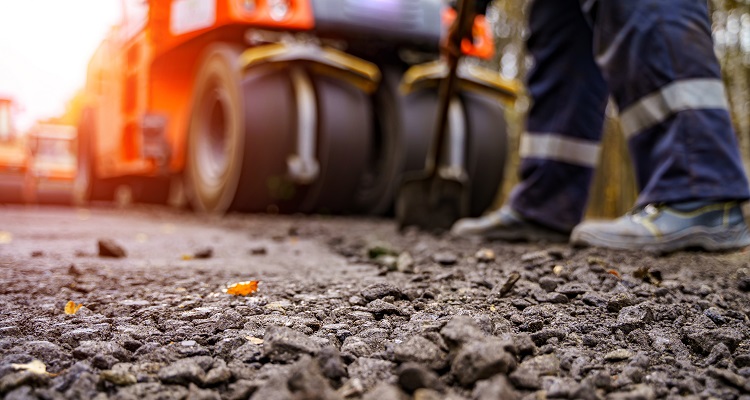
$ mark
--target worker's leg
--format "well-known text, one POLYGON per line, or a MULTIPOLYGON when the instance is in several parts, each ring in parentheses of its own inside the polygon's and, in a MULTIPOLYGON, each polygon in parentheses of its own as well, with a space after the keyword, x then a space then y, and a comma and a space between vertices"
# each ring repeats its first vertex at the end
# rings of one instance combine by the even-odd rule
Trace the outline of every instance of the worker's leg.
POLYGON ((530 36, 527 42, 528 50, 534 61, 534 65, 528 76, 528 88, 533 102, 529 114, 526 132, 521 139, 520 182, 513 191, 506 208, 479 219, 458 221, 452 232, 462 235, 474 234, 509 239, 535 239, 534 234, 524 238, 523 228, 516 226, 524 221, 565 233, 569 232, 582 218, 594 167, 598 160, 604 112, 608 99, 608 89, 593 56, 593 32, 582 12, 578 0, 534 0, 530 12, 530 36))
POLYGON ((654 244, 671 241, 666 251, 690 245, 721 248, 723 239, 726 248, 736 247, 748 241, 746 228, 738 204, 725 202, 729 200, 743 201, 750 196, 734 132, 732 128, 718 63, 714 54, 706 1, 700 0, 599 0, 594 22, 596 59, 620 108, 623 127, 634 162, 640 194, 635 215, 609 223, 582 224, 573 235, 574 242, 614 247, 608 243, 619 243, 622 248, 637 248, 647 242, 654 244), (682 240, 695 230, 716 232, 716 237, 701 233, 697 239, 682 240))

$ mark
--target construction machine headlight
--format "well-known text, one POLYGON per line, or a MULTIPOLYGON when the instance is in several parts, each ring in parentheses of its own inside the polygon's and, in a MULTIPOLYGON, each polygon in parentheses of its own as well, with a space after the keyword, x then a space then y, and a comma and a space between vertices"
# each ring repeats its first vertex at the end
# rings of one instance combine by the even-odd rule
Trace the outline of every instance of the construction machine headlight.
POLYGON ((286 18, 291 8, 290 0, 268 0, 269 14, 272 19, 276 21, 280 21, 286 18))

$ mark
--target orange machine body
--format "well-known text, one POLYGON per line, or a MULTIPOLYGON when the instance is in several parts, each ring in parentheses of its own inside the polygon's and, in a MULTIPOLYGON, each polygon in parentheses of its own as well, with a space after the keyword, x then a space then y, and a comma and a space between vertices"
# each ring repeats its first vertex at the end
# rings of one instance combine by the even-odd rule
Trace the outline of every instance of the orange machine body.
POLYGON ((282 20, 272 18, 268 1, 222 0, 155 0, 148 2, 137 0, 123 0, 123 22, 113 28, 97 50, 89 65, 87 86, 88 104, 95 109, 97 134, 93 155, 96 159, 98 177, 104 178, 128 175, 142 175, 151 176, 166 172, 180 172, 184 165, 185 155, 185 141, 193 80, 199 58, 206 47, 217 41, 235 43, 238 47, 245 46, 245 32, 249 27, 284 30, 310 30, 313 26, 312 14, 308 1, 290 1, 291 8, 282 20), (168 165, 160 167, 155 160, 144 157, 142 128, 144 115, 160 115, 166 118, 166 138, 171 149, 168 165), (250 3, 254 4, 252 10, 245 8, 250 3))
MULTIPOLYGON (((93 56, 89 64, 86 90, 88 107, 94 109, 96 137, 92 148, 97 178, 113 178, 123 176, 166 176, 179 173, 184 169, 186 156, 186 142, 193 89, 193 82, 201 56, 206 48, 217 42, 233 44, 242 49, 249 47, 248 29, 283 32, 297 32, 310 31, 316 27, 310 0, 123 0, 123 21, 113 28, 93 56), (156 116, 165 121, 164 134, 169 153, 168 160, 148 156, 144 139, 145 116, 156 116), (272 4, 282 1, 289 7, 283 17, 274 14, 272 4)), ((467 53, 487 58, 491 54, 492 38, 484 20, 479 20, 475 30, 481 38, 479 46, 470 46, 465 49, 467 53)))

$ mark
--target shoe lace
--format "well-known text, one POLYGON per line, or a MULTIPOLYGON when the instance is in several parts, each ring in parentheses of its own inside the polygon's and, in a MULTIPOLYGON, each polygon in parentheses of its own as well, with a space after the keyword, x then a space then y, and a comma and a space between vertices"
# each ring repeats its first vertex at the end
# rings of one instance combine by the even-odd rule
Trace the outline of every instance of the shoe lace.
POLYGON ((637 222, 642 219, 655 216, 659 214, 667 205, 663 203, 650 203, 642 206, 635 207, 629 211, 626 215, 632 219, 637 222))

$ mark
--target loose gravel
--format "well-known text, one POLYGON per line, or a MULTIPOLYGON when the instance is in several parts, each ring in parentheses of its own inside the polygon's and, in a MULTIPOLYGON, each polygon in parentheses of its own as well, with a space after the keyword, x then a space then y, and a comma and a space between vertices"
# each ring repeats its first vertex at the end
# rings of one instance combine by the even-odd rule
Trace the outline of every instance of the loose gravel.
POLYGON ((509 244, 396 231, 392 221, 318 217, 229 216, 224 218, 198 217, 163 209, 103 210, 81 210, 0 208, 0 230, 13 231, 13 241, 0 246, 0 397, 7 399, 478 399, 750 399, 750 258, 746 252, 714 255, 686 252, 667 256, 554 246, 509 244), (259 292, 246 298, 222 293, 228 283, 260 279, 259 292), (99 257, 101 244, 122 247, 122 258, 99 257), (37 359, 44 363, 47 373, 28 371, 21 367, 37 359), (73 316, 63 312, 68 301, 84 304, 73 316))

